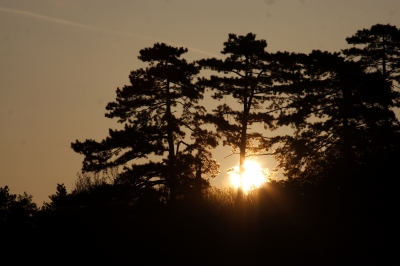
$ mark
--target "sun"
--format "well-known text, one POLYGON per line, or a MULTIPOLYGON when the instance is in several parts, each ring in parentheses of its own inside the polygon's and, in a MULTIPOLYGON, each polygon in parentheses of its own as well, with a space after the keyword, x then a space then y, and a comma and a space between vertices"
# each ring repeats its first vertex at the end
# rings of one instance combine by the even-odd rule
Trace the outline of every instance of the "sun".
POLYGON ((269 172, 268 169, 261 168, 259 164, 255 161, 251 160, 246 160, 244 164, 245 169, 241 180, 239 172, 239 166, 236 166, 228 170, 231 185, 237 189, 237 188, 241 187, 244 192, 246 193, 253 189, 260 187, 267 182, 267 176, 269 172))

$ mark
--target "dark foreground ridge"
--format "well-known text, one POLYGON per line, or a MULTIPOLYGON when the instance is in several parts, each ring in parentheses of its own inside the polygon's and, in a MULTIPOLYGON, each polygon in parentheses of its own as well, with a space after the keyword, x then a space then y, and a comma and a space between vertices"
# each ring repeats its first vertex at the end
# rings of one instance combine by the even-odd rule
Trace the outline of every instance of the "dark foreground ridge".
POLYGON ((399 202, 398 197, 388 193, 372 195, 364 198, 333 198, 324 196, 307 198, 296 193, 289 183, 272 183, 246 196, 241 204, 236 202, 234 192, 211 189, 201 202, 181 202, 175 206, 152 202, 140 202, 133 204, 119 200, 98 201, 92 190, 92 202, 77 204, 73 196, 69 194, 63 196, 64 202, 59 201, 50 208, 44 208, 29 217, 18 216, 16 212, 1 224, 2 245, 1 249, 3 254, 15 254, 14 262, 39 262, 63 264, 104 264, 123 265, 127 264, 150 265, 198 265, 202 264, 221 265, 236 265, 240 264, 255 265, 360 265, 366 263, 380 265, 386 264, 396 257, 396 241, 399 237, 397 211, 389 202, 399 202))

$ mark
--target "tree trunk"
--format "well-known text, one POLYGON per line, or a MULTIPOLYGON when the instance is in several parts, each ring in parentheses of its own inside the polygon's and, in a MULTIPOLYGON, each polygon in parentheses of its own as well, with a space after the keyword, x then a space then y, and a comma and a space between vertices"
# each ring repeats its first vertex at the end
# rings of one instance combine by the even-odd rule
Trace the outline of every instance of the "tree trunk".
MULTIPOLYGON (((248 116, 249 110, 248 105, 249 107, 251 103, 248 102, 248 82, 249 74, 247 68, 246 71, 245 76, 244 97, 243 102, 244 110, 243 108, 242 126, 240 144, 240 158, 239 165, 240 185, 237 192, 237 200, 241 201, 242 199, 243 201, 243 174, 245 170, 244 165, 246 157, 246 152, 247 132, 248 116)), ((247 58, 246 61, 248 67, 249 63, 248 59, 247 58)))
POLYGON ((169 188, 169 196, 171 204, 175 204, 177 199, 177 183, 175 169, 175 152, 173 134, 173 125, 171 108, 171 104, 169 88, 169 82, 167 79, 166 92, 167 99, 166 102, 166 113, 167 129, 168 153, 168 180, 166 180, 167 187, 169 188))
POLYGON ((200 202, 201 201, 202 191, 202 164, 199 152, 196 157, 196 171, 195 182, 195 186, 194 197, 196 202, 200 202))

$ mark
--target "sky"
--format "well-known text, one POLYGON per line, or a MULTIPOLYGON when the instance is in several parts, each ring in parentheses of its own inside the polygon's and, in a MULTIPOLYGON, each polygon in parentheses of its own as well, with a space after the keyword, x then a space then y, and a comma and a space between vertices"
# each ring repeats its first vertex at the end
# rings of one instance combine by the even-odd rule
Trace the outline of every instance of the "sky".
MULTIPOLYGON (((137 57, 141 48, 152 47, 155 42, 164 42, 170 45, 189 48, 189 52, 184 56, 188 61, 219 56, 229 33, 244 35, 250 32, 255 33, 258 39, 267 39, 269 52, 283 51, 310 53, 314 48, 333 52, 348 48, 345 39, 363 28, 369 28, 377 23, 394 25, 400 28, 400 0, 164 0, 0 0, 0 188, 8 185, 12 194, 21 194, 25 191, 34 196, 32 200, 39 205, 48 200, 48 196, 55 193, 57 183, 64 183, 70 191, 80 169, 83 157, 70 149, 71 142, 88 139, 103 140, 108 134, 108 128, 118 128, 117 122, 104 117, 106 104, 115 99, 115 89, 129 83, 128 75, 131 71, 145 66, 137 57)), ((220 186, 227 178, 226 169, 235 165, 238 158, 233 156, 223 159, 230 154, 230 149, 226 147, 216 149, 214 156, 221 164, 221 174, 210 183, 220 186)), ((259 161, 263 167, 273 168, 275 163, 271 157, 259 161)))

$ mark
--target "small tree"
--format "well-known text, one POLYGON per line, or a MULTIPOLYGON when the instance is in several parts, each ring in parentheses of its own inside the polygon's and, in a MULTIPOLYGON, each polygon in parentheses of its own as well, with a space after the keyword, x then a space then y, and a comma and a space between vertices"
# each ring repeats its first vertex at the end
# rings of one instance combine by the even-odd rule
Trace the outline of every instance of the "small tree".
POLYGON ((5 188, 0 187, 0 224, 9 222, 8 223, 13 225, 17 225, 24 224, 28 223, 33 215, 37 212, 37 206, 32 200, 33 197, 25 192, 22 195, 10 194, 8 186, 3 187, 5 188))
POLYGON ((44 202, 43 205, 43 210, 55 210, 55 209, 60 207, 64 207, 69 204, 68 201, 69 198, 68 197, 69 195, 66 188, 64 184, 57 184, 56 190, 56 194, 50 195, 49 198, 51 201, 50 203, 44 202))

